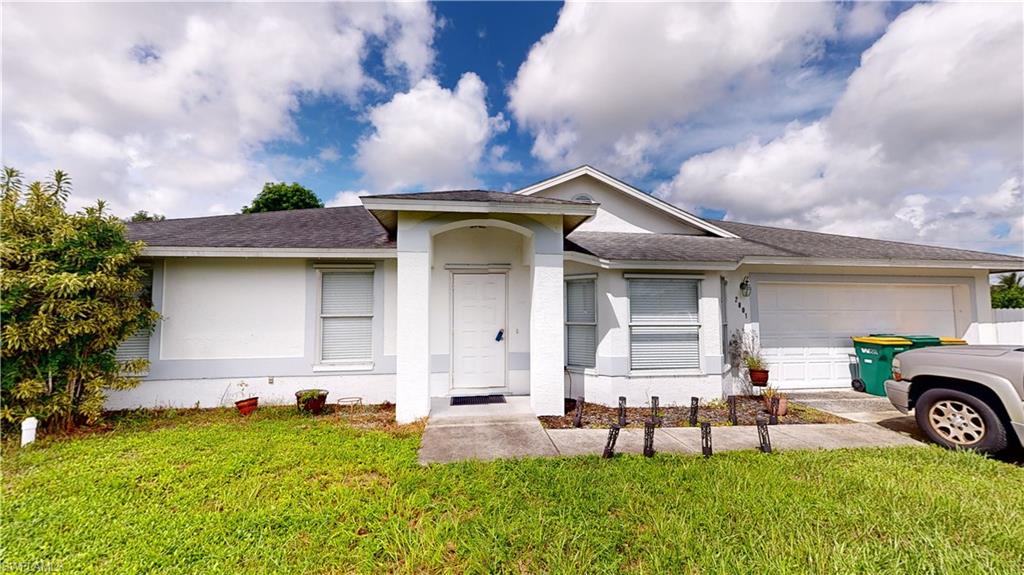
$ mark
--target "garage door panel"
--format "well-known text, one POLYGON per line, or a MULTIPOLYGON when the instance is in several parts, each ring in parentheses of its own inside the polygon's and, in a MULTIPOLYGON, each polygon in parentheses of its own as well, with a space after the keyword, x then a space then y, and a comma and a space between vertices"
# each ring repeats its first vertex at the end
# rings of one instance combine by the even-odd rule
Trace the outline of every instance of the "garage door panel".
POLYGON ((782 374, 785 379, 790 380, 801 380, 805 378, 805 374, 806 364, 802 363, 787 363, 782 365, 782 374))
POLYGON ((766 312, 761 319, 761 324, 768 327, 768 330, 773 332, 781 330, 784 323, 785 322, 781 321, 782 317, 780 313, 776 312, 766 312))
POLYGON ((806 370, 806 376, 809 380, 821 382, 826 382, 833 379, 833 366, 831 362, 808 362, 806 370))
POLYGON ((903 333, 926 333, 943 336, 956 336, 952 286, 924 285, 776 283, 759 283, 758 288, 758 317, 763 351, 771 367, 773 384, 783 388, 834 387, 848 387, 851 379, 850 356, 853 352, 850 336, 884 332, 903 333))

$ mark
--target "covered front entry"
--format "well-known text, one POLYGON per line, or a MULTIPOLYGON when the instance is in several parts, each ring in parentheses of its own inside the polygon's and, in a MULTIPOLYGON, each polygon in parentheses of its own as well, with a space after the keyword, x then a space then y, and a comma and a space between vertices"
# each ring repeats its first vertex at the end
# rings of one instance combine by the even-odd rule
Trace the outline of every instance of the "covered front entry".
POLYGON ((397 239, 396 323, 396 419, 402 423, 429 416, 433 399, 443 402, 453 396, 495 394, 526 396, 535 415, 560 415, 564 413, 564 342, 563 251, 565 234, 596 213, 595 204, 487 192, 467 191, 364 198, 364 205, 397 239))
POLYGON ((451 395, 473 395, 499 392, 507 390, 507 297, 507 273, 494 273, 452 272, 451 332, 452 344, 451 395))

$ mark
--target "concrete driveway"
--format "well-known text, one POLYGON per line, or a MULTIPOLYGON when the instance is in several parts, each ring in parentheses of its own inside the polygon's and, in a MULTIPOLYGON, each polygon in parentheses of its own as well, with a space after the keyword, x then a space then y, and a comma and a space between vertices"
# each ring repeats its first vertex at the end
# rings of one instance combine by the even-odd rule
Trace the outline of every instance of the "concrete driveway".
MULTIPOLYGON (((905 415, 896 410, 885 397, 879 397, 851 390, 787 392, 791 401, 858 422, 873 424, 897 432, 921 442, 931 443, 917 425, 915 418, 911 415, 905 415)), ((994 459, 1024 467, 1024 448, 1012 445, 1009 450, 993 456, 994 459)))
POLYGON ((906 434, 920 441, 928 441, 919 429, 913 416, 905 415, 894 408, 886 397, 880 397, 852 390, 795 391, 785 392, 791 401, 853 421, 860 423, 875 424, 888 429, 906 434))

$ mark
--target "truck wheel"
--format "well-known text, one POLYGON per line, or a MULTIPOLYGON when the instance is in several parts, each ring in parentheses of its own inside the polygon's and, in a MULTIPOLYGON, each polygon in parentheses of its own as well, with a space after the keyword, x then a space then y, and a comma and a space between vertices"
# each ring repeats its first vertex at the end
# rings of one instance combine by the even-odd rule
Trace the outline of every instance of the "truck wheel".
POLYGON ((866 389, 865 383, 861 379, 857 378, 852 380, 851 385, 854 390, 860 392, 864 392, 866 389))
POLYGON ((993 453, 1003 450, 1007 445, 1006 430, 995 411, 984 401, 975 396, 956 390, 940 388, 926 390, 915 403, 915 417, 918 425, 932 441, 949 449, 967 449, 985 453, 993 453))

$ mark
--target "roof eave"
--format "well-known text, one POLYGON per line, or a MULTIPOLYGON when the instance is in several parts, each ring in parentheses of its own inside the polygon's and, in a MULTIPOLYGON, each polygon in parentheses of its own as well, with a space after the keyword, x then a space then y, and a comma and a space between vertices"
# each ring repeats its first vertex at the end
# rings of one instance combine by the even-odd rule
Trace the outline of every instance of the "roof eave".
POLYGON ((395 247, 381 248, 308 248, 304 247, 290 248, 242 247, 177 246, 160 246, 148 245, 143 248, 141 255, 145 257, 227 257, 250 258, 359 258, 370 259, 393 258, 397 257, 397 251, 395 247))
POLYGON ((965 269, 994 272, 1017 271, 1024 269, 1024 262, 1015 265, 1011 262, 992 260, 958 260, 879 258, 874 259, 805 257, 749 256, 743 258, 741 264, 754 265, 804 265, 858 267, 903 267, 965 269))
POLYGON ((365 208, 371 211, 410 211, 476 213, 511 213, 541 215, 593 216, 597 210, 598 204, 554 204, 481 201, 454 200, 392 199, 378 199, 363 196, 362 201, 365 208))

